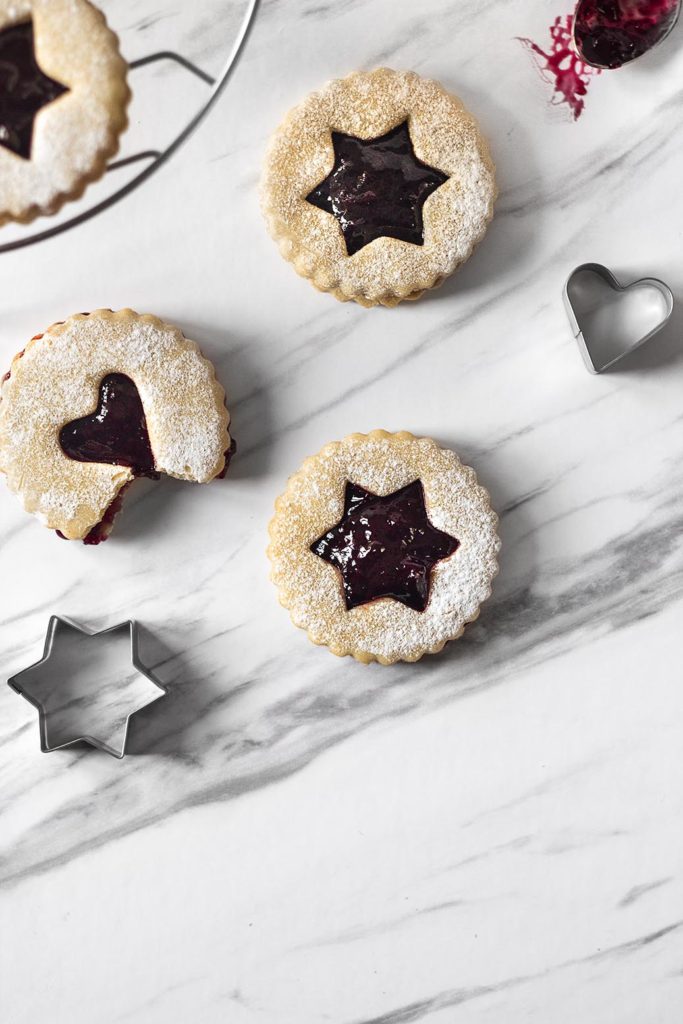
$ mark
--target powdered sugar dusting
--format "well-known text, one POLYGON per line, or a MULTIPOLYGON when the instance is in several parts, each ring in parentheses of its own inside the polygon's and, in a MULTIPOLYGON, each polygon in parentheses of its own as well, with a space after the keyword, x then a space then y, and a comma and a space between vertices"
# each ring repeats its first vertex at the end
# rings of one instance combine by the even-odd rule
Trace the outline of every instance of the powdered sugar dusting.
POLYGON ((79 315, 49 329, 44 335, 28 344, 23 355, 14 359, 9 379, 3 384, 0 408, 0 467, 6 474, 9 487, 20 496, 27 510, 45 518, 46 524, 72 538, 82 538, 99 521, 123 485, 134 477, 126 467, 77 462, 66 457, 59 444, 59 431, 67 422, 89 414, 97 405, 100 382, 109 373, 124 373, 135 382, 145 413, 150 442, 157 470, 188 481, 206 482, 221 473, 230 440, 223 391, 209 362, 202 357, 195 343, 184 338, 179 330, 150 316, 140 316, 126 309, 118 313, 101 310, 89 315, 79 315))
POLYGON ((0 147, 0 224, 11 219, 26 222, 40 213, 54 213, 66 199, 79 197, 88 183, 104 173, 107 161, 117 151, 119 135, 127 125, 126 109, 130 96, 126 81, 127 67, 119 52, 117 38, 108 28, 103 14, 86 0, 0 0, 0 30, 29 18, 33 21, 36 57, 42 70, 70 90, 40 110, 34 122, 31 160, 24 160, 4 147, 0 147))
POLYGON ((437 652, 449 640, 459 636, 467 622, 476 618, 481 602, 487 598, 497 569, 497 554, 501 543, 496 533, 497 517, 491 508, 487 492, 478 485, 474 470, 461 464, 454 452, 439 448, 431 439, 418 439, 407 433, 393 434, 377 431, 367 435, 355 434, 325 447, 318 455, 306 461, 276 504, 276 514, 270 526, 272 575, 283 604, 289 609, 294 623, 308 631, 312 641, 328 645, 333 653, 389 663, 399 660, 415 661, 425 653, 437 652), (346 611, 340 577, 334 568, 310 552, 310 544, 340 519, 347 479, 377 494, 388 494, 417 479, 422 481, 429 518, 433 524, 461 541, 457 552, 434 567, 429 602, 425 612, 417 612, 392 599, 383 599, 346 611))
POLYGON ((440 282, 468 258, 492 217, 496 190, 493 164, 476 122, 459 101, 437 83, 410 73, 381 68, 369 73, 359 72, 332 82, 291 111, 276 132, 269 147, 261 189, 262 204, 269 231, 300 274, 310 278, 319 289, 330 291, 339 299, 353 299, 364 305, 394 305, 402 299, 415 298, 440 282), (339 226, 335 219, 304 199, 330 172, 334 164, 331 130, 367 139, 379 137, 407 119, 416 156, 429 166, 447 173, 450 179, 428 198, 423 208, 425 242, 422 246, 380 237, 349 258, 339 226))

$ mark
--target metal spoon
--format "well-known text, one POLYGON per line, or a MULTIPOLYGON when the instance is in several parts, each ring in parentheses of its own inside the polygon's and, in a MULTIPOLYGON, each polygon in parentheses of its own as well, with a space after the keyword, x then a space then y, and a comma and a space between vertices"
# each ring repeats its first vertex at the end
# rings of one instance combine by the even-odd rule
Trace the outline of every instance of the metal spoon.
POLYGON ((683 4, 683 0, 579 0, 575 9, 573 35, 575 48, 580 58, 588 65, 603 69, 616 69, 638 58, 663 41, 673 29, 677 21, 683 4))

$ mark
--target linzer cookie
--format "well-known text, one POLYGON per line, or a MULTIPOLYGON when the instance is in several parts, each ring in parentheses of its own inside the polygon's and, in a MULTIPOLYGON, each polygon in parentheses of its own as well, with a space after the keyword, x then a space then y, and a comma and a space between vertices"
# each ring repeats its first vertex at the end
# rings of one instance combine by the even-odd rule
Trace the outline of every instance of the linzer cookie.
POLYGON ((81 539, 92 545, 106 539, 126 487, 137 477, 165 474, 184 480, 205 483, 223 474, 234 446, 230 438, 224 392, 209 361, 202 356, 195 342, 187 340, 180 330, 150 315, 139 315, 126 309, 116 312, 105 310, 76 315, 33 338, 14 360, 0 391, 0 465, 10 489, 18 495, 26 510, 67 539, 81 539))
POLYGON ((433 440, 404 433, 373 432, 367 435, 355 434, 325 447, 291 477, 270 524, 272 579, 295 624, 306 630, 313 643, 327 645, 335 655, 352 655, 361 662, 416 661, 427 653, 435 653, 462 634, 464 627, 478 616, 481 603, 490 595, 500 544, 488 495, 471 468, 462 465, 455 452, 440 448, 433 440))
POLYGON ((85 0, 0 0, 0 225, 11 220, 27 222, 40 214, 54 214, 67 200, 79 197, 88 183, 103 175, 109 158, 118 150, 119 136, 127 124, 126 109, 130 96, 126 82, 127 66, 120 55, 116 36, 110 31, 101 12, 85 0))
POLYGON ((369 73, 359 72, 332 82, 290 111, 270 142, 262 184, 262 205, 268 229, 296 270, 321 290, 328 291, 341 300, 354 300, 364 306, 394 306, 403 299, 415 299, 439 284, 467 260, 491 220, 496 193, 494 166, 476 122, 459 101, 439 84, 409 72, 397 72, 384 68, 369 73))

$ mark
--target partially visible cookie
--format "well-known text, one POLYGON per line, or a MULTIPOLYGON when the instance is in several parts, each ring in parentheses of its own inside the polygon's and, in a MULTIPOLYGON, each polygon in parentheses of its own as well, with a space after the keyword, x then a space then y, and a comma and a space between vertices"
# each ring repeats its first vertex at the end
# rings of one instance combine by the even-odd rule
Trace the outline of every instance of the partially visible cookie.
POLYGON ((103 14, 87 0, 0 0, 0 225, 10 221, 28 222, 40 214, 53 214, 68 200, 80 197, 88 183, 100 177, 119 146, 119 137, 127 125, 126 109, 131 95, 126 83, 127 66, 119 52, 117 36, 108 28, 103 14))
POLYGON ((221 475, 234 448, 228 432, 229 418, 221 385, 217 382, 212 364, 202 356, 196 343, 185 338, 179 329, 152 316, 123 311, 98 310, 90 314, 78 314, 34 337, 14 360, 0 391, 0 470, 6 474, 8 486, 20 498, 26 510, 66 538, 96 543, 107 537, 125 489, 136 477, 166 475, 203 484, 221 475))
POLYGON ((432 440, 403 432, 392 434, 379 430, 366 435, 354 434, 328 445, 310 459, 290 479, 271 520, 269 555, 280 602, 289 610, 294 624, 306 630, 313 643, 327 645, 336 656, 350 655, 363 662, 416 661, 425 654, 439 652, 447 642, 460 636, 466 624, 478 617, 480 604, 490 595, 500 545, 489 497, 471 468, 462 465, 455 452, 441 448, 432 440))
POLYGON ((358 72, 331 82, 290 111, 274 135, 267 154, 261 190, 262 206, 267 226, 285 258, 320 290, 328 291, 341 301, 352 299, 364 306, 394 306, 403 299, 416 299, 450 275, 468 258, 492 219, 496 191, 494 167, 478 125, 459 100, 435 82, 414 74, 381 68, 371 72, 358 72))

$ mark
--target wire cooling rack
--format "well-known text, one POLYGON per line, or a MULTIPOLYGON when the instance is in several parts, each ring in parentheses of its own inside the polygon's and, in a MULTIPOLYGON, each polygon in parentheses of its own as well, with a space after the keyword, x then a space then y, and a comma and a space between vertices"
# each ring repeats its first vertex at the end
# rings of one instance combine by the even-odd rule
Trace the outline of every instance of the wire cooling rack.
POLYGON ((0 254, 13 251, 51 238, 88 220, 125 197, 145 181, 180 148, 206 115, 226 85, 242 51, 255 18, 259 0, 202 0, 201 4, 189 3, 185 0, 107 0, 98 0, 109 23, 119 37, 121 51, 129 66, 129 83, 133 96, 128 112, 130 126, 122 137, 120 150, 101 180, 89 186, 81 200, 68 204, 54 217, 38 219, 30 225, 8 225, 0 229, 0 254))

